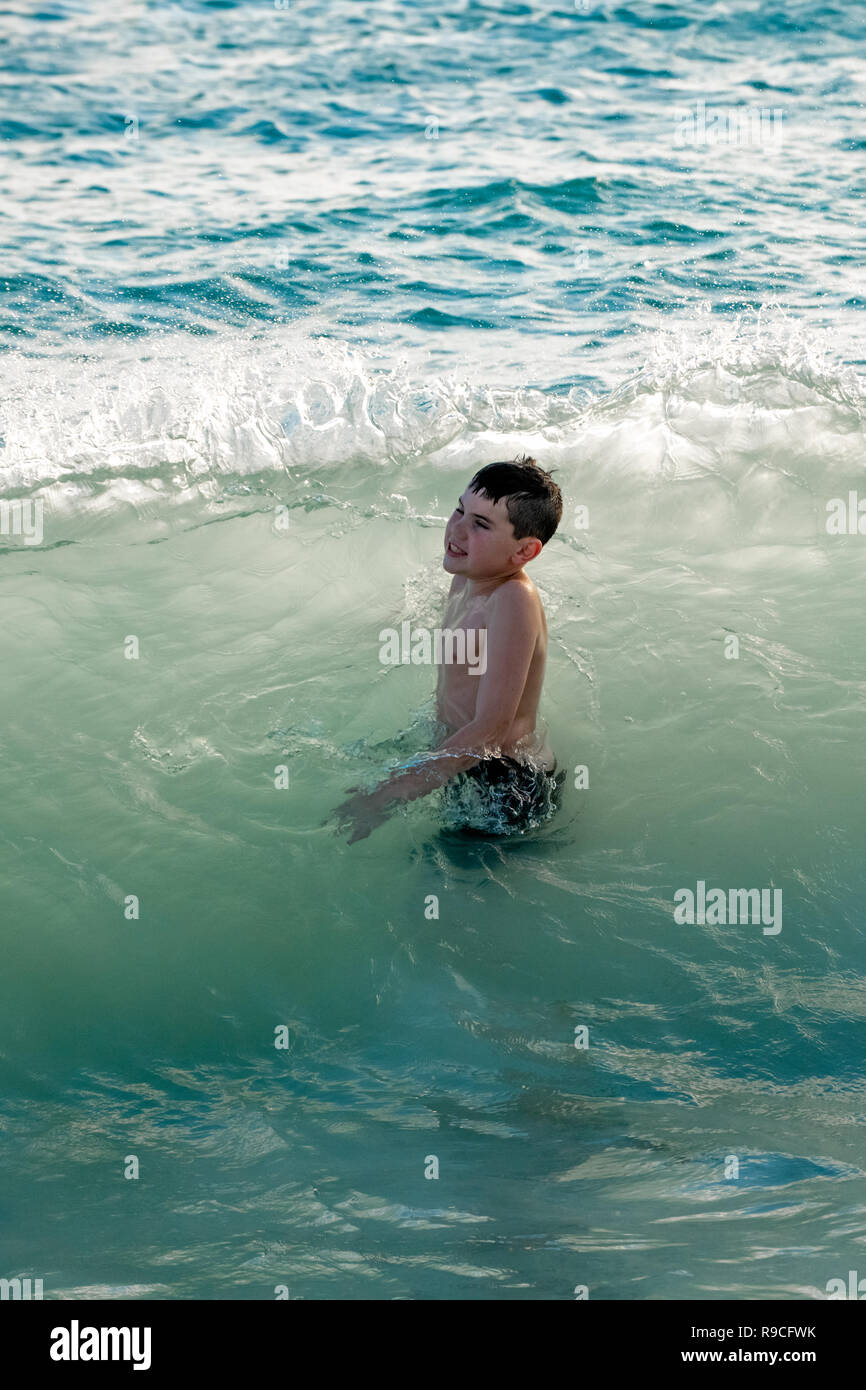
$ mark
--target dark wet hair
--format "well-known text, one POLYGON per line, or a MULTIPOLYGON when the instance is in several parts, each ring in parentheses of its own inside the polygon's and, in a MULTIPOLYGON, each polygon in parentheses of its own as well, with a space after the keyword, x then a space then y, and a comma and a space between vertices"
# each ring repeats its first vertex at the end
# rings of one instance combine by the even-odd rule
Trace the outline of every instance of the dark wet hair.
POLYGON ((555 533, 562 515, 562 497, 559 487, 549 474, 539 467, 534 459, 524 455, 511 461, 490 463, 478 471, 469 483, 469 490, 485 494, 494 503, 505 496, 508 516, 517 540, 531 536, 537 537, 544 545, 555 533))

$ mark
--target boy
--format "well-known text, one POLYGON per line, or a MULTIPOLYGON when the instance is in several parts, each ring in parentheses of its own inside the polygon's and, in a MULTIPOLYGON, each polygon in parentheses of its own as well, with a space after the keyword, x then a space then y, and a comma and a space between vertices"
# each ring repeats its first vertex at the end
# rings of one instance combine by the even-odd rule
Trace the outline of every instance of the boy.
POLYGON ((465 651, 484 651, 483 675, 467 661, 441 664, 437 686, 437 714, 448 737, 432 753, 421 755, 411 768, 396 771, 371 792, 356 791, 333 813, 344 828, 352 828, 348 843, 362 839, 381 823, 393 806, 446 786, 446 805, 466 822, 461 828, 491 833, 521 833, 551 815, 556 803, 555 760, 545 738, 535 732, 545 665, 548 631, 537 589, 524 570, 554 533, 562 516, 560 487, 532 459, 524 456, 513 461, 489 464, 474 475, 446 526, 443 568, 453 576, 445 617, 445 630, 465 630, 465 651))

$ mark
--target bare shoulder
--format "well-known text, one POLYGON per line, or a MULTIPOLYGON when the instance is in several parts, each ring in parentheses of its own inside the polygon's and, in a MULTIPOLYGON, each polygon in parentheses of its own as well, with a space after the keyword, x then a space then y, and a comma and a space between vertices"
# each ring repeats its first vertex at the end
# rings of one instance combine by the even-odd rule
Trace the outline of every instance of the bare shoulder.
POLYGON ((534 583, 526 575, 522 579, 510 581, 500 586, 493 597, 493 601, 497 610, 505 617, 522 623, 539 625, 543 620, 543 612, 540 597, 534 583))

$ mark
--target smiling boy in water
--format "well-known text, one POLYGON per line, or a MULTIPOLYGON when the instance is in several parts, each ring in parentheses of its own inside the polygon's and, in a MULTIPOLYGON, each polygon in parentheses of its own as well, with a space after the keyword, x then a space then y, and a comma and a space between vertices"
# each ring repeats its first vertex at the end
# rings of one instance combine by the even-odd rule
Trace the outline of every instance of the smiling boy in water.
POLYGON ((489 464, 474 475, 445 527, 443 568, 453 576, 445 616, 445 630, 465 630, 465 651, 478 650, 479 637, 486 657, 483 671, 464 660, 440 665, 437 687, 437 716, 447 737, 434 751, 421 755, 410 768, 396 771, 371 792, 358 791, 334 811, 338 822, 350 829, 349 844, 366 837, 398 805, 444 786, 453 821, 465 819, 459 828, 490 833, 522 833, 553 813, 558 789, 555 760, 545 738, 535 730, 546 659, 547 627, 538 591, 524 569, 556 531, 563 510, 559 486, 529 457, 512 461, 489 464))

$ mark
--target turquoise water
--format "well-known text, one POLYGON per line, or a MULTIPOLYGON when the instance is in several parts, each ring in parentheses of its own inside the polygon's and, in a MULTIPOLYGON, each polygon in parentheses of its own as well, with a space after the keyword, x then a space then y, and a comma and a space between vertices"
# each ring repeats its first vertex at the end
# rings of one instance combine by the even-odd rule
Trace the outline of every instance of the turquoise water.
POLYGON ((11 18, 3 140, 2 499, 42 503, 42 538, 0 534, 6 680, 2 681, 1 1275, 43 1278, 46 1298, 274 1298, 495 1299, 618 1299, 815 1298, 865 1261, 863 887, 863 536, 828 533, 827 502, 865 488, 862 359, 862 14, 842 7, 717 5, 239 5, 220 4, 55 4, 11 18), (547 609, 550 645, 543 714, 568 781, 560 814, 524 841, 477 842, 444 832, 433 800, 418 802, 352 847, 321 823, 351 785, 374 777, 430 735, 432 670, 379 663, 383 627, 436 624, 447 580, 441 568, 443 522, 475 467, 525 450, 555 469, 567 503, 561 529, 532 568, 547 609), (783 110, 784 141, 773 148, 676 144, 675 112, 700 102, 783 110), (674 893, 697 886, 782 890, 783 922, 676 923, 674 893))

